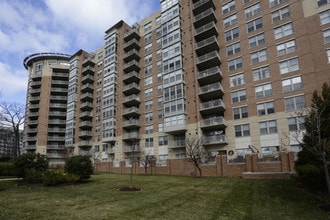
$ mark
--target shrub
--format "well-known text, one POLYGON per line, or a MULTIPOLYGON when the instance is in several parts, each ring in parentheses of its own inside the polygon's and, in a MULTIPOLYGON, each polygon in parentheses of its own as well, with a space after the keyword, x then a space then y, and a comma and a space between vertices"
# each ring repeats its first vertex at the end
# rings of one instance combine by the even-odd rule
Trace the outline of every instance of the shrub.
POLYGON ((63 170, 55 169, 49 169, 43 172, 43 182, 45 185, 52 186, 67 183, 73 183, 78 181, 79 179, 79 177, 73 174, 69 174, 64 172, 63 170))
POLYGON ((17 177, 24 178, 26 177, 26 172, 25 174, 26 169, 30 169, 32 168, 38 171, 46 171, 44 170, 48 169, 48 163, 47 159, 45 155, 31 153, 27 153, 21 155, 16 159, 14 163, 14 167, 15 173, 17 177))
POLYGON ((0 162, 6 162, 10 161, 11 158, 8 156, 2 156, 4 157, 0 157, 0 162))
POLYGON ((302 184, 309 188, 313 190, 322 191, 324 191, 326 186, 322 169, 318 166, 313 164, 305 164, 301 165, 296 165, 296 167, 295 168, 299 176, 299 180, 300 180, 302 184))
POLYGON ((74 156, 67 158, 64 169, 66 173, 77 175, 79 178, 79 180, 89 179, 91 174, 93 174, 93 166, 91 161, 89 157, 88 156, 84 156, 78 155, 80 156, 74 156))
POLYGON ((0 176, 13 176, 15 175, 14 168, 14 164, 10 162, 0 162, 0 176))
POLYGON ((25 181, 28 183, 41 183, 43 179, 43 171, 40 171, 34 168, 26 168, 24 172, 25 172, 25 181))

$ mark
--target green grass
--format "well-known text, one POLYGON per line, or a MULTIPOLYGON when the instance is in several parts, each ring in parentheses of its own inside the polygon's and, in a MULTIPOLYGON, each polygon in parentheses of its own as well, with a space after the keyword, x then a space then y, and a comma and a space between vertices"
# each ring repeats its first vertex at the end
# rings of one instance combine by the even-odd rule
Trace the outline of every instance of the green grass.
POLYGON ((105 174, 91 176, 91 180, 76 186, 48 187, 15 187, 15 181, 0 181, 0 219, 4 220, 9 219, 203 219, 282 219, 330 219, 329 215, 317 206, 325 202, 324 198, 298 190, 294 180, 260 180, 217 178, 201 178, 174 176, 148 176, 138 175, 133 177, 134 186, 143 188, 141 192, 128 192, 118 191, 118 187, 129 186, 129 175, 105 174))

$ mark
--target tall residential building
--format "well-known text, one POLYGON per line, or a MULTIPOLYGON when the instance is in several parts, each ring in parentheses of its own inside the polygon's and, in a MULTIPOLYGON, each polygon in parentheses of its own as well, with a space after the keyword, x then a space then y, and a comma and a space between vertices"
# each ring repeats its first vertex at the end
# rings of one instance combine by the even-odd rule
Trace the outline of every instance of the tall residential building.
MULTIPOLYGON (((26 133, 26 149, 31 149, 50 154, 56 144, 56 156, 65 141, 67 152, 74 154, 87 154, 100 161, 113 161, 115 166, 124 159, 128 165, 130 156, 133 152, 156 158, 158 166, 166 164, 166 159, 185 158, 185 140, 189 138, 200 138, 208 155, 203 159, 207 163, 213 163, 217 154, 228 154, 228 159, 243 158, 251 152, 259 152, 260 157, 267 155, 277 155, 280 150, 296 151, 300 150, 296 135, 298 130, 303 130, 304 115, 297 114, 310 105, 312 92, 330 79, 330 1, 320 0, 228 0, 224 1, 206 0, 160 0, 161 9, 143 20, 131 26, 120 20, 105 32, 104 45, 92 53, 80 50, 70 57, 62 56, 62 60, 69 60, 70 66, 58 67, 45 71, 40 78, 35 75, 40 58, 27 58, 26 65, 30 67, 26 133), (60 70, 67 78, 56 79, 66 81, 57 91, 63 95, 58 111, 66 112, 58 125, 52 125, 48 119, 53 96, 50 89, 58 84, 52 84, 50 76, 54 77, 55 70, 60 70), (44 106, 48 111, 34 108, 40 100, 49 100, 44 106), (49 129, 50 125, 59 133, 54 136, 49 129), (54 145, 47 136, 61 141, 54 145), (67 106, 63 105, 67 98, 67 106)), ((48 57, 41 57, 45 67, 48 57)))

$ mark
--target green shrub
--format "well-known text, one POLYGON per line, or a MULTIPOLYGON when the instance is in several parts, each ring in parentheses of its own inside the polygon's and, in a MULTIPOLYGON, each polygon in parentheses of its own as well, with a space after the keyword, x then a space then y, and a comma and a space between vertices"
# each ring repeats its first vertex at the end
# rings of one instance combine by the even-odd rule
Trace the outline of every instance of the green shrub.
POLYGON ((47 159, 45 155, 31 153, 28 153, 20 155, 14 162, 14 167, 15 173, 17 177, 24 178, 26 177, 26 172, 25 174, 26 169, 28 169, 32 168, 38 171, 44 171, 48 169, 48 163, 47 159))
POLYGON ((68 183, 73 183, 78 181, 79 179, 79 177, 73 174, 69 174, 64 172, 63 170, 55 169, 49 169, 43 172, 43 183, 46 185, 51 186, 68 183))
POLYGON ((299 180, 300 180, 302 184, 313 190, 322 191, 326 190, 325 189, 326 183, 325 185, 325 180, 322 169, 318 166, 314 164, 305 164, 301 165, 296 165, 296 167, 295 168, 299 176, 299 180))
POLYGON ((43 180, 43 172, 45 171, 40 171, 34 168, 26 168, 25 171, 25 181, 28 183, 41 183, 43 180))
POLYGON ((0 162, 0 176, 13 176, 15 175, 14 168, 14 164, 11 162, 0 162))
POLYGON ((93 166, 91 161, 89 157, 88 156, 84 156, 78 155, 80 156, 74 156, 67 158, 64 169, 66 173, 77 175, 79 178, 79 180, 89 179, 91 174, 93 174, 93 166))
POLYGON ((0 157, 0 162, 7 162, 11 160, 12 159, 8 156, 2 156, 4 157, 0 157))

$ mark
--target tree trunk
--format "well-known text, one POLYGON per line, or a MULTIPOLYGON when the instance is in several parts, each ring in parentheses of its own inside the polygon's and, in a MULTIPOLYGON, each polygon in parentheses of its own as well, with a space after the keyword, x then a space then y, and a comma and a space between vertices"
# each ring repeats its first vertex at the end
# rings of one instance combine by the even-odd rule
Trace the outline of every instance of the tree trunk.
POLYGON ((330 199, 330 180, 328 167, 327 162, 325 155, 325 153, 323 153, 322 156, 322 161, 324 174, 327 188, 328 196, 330 199))
POLYGON ((196 168, 197 168, 199 173, 199 177, 202 177, 202 171, 199 165, 200 164, 195 164, 196 168))

